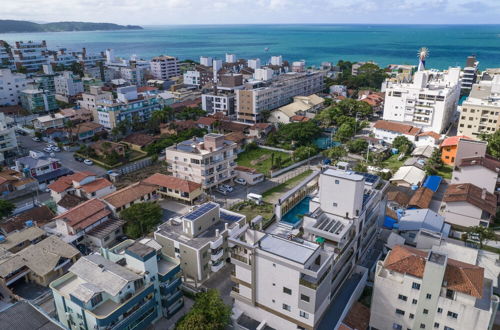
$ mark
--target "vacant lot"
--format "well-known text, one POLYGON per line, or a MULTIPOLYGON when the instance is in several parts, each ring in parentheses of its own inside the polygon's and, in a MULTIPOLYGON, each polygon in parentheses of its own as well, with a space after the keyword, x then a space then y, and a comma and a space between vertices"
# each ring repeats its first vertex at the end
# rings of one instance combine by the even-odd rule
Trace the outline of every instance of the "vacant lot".
POLYGON ((312 173, 312 170, 306 170, 306 171, 280 184, 270 189, 263 193, 264 201, 268 203, 274 203, 286 192, 294 187, 312 173))
POLYGON ((272 167, 273 156, 274 154, 274 164, 278 164, 280 158, 281 160, 281 168, 288 167, 286 166, 292 165, 291 155, 283 152, 270 150, 261 148, 257 148, 249 151, 245 151, 239 154, 236 160, 238 165, 253 168, 262 173, 268 176, 272 167))

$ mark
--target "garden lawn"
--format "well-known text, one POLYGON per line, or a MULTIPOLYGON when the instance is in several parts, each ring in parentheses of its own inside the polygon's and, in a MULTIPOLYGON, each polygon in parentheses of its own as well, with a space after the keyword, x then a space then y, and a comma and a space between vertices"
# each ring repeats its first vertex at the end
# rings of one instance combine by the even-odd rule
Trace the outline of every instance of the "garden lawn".
POLYGON ((397 171, 404 163, 407 157, 403 158, 402 160, 398 160, 398 158, 400 154, 397 154, 393 155, 383 162, 382 163, 381 167, 384 168, 390 169, 393 173, 397 171))
POLYGON ((452 167, 448 165, 443 165, 441 169, 437 170, 438 173, 436 174, 446 179, 451 179, 452 177, 453 167, 452 167))
POLYGON ((280 151, 274 151, 262 148, 258 148, 252 150, 241 152, 243 153, 238 154, 236 161, 239 166, 243 166, 253 168, 265 175, 269 175, 271 169, 272 163, 272 154, 274 154, 275 163, 278 156, 281 156, 282 162, 282 168, 292 165, 291 155, 280 151))
POLYGON ((312 173, 312 170, 308 170, 270 189, 263 193, 263 197, 265 202, 269 203, 273 203, 279 199, 279 197, 289 190, 296 186, 299 182, 303 180, 312 173))
POLYGON ((242 202, 234 205, 231 209, 233 211, 245 215, 247 222, 250 222, 255 216, 260 215, 266 220, 270 220, 274 214, 273 205, 268 203, 264 203, 261 205, 256 205, 255 203, 246 201, 248 202, 242 202))

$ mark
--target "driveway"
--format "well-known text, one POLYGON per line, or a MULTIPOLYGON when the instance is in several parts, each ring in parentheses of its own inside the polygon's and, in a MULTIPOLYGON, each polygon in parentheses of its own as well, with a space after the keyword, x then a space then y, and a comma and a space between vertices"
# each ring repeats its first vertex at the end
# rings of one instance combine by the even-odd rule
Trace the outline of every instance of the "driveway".
POLYGON ((171 200, 163 200, 159 202, 160 205, 163 210, 163 216, 162 221, 166 221, 171 218, 173 217, 180 216, 186 214, 189 210, 190 206, 177 201, 171 200))
MULTIPOLYGON (((88 171, 94 172, 99 176, 103 176, 108 171, 96 165, 89 166, 77 161, 73 159, 74 152, 63 151, 61 152, 55 153, 55 158, 59 159, 62 165, 67 168, 75 172, 88 171)), ((48 142, 36 142, 32 140, 32 137, 28 136, 18 136, 18 142, 21 147, 28 150, 33 150, 45 152, 42 150, 47 146, 48 142)))
POLYGON ((230 295, 231 289, 234 283, 230 279, 232 264, 226 263, 226 265, 219 271, 206 281, 203 283, 203 287, 210 289, 216 289, 219 293, 225 304, 229 306, 233 306, 233 299, 230 295))

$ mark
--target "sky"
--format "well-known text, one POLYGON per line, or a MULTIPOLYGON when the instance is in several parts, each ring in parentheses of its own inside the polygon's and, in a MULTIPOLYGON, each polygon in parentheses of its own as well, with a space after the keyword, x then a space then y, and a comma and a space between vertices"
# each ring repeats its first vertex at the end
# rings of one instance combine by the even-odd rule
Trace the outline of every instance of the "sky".
POLYGON ((278 24, 321 23, 338 24, 349 23, 384 24, 500 24, 500 0, 324 0, 0 0, 0 19, 12 19, 42 22, 71 21, 106 22, 121 24, 154 25, 189 24, 278 24))

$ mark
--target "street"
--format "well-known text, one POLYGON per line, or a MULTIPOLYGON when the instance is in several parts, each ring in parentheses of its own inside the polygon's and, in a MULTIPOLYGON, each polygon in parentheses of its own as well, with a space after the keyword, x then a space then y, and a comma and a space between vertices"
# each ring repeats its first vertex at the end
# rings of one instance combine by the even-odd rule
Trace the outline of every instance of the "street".
MULTIPOLYGON (((63 167, 65 167, 75 172, 88 171, 95 173, 100 177, 108 172, 106 170, 96 165, 86 165, 82 162, 76 161, 73 157, 73 152, 63 151, 55 153, 55 158, 59 159, 63 167)), ((44 152, 44 148, 49 144, 46 142, 37 142, 33 141, 31 136, 19 136, 17 137, 20 148, 21 147, 28 150, 33 150, 40 151, 44 152)))

